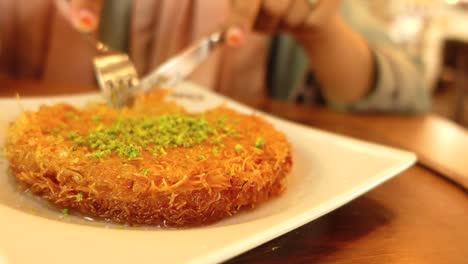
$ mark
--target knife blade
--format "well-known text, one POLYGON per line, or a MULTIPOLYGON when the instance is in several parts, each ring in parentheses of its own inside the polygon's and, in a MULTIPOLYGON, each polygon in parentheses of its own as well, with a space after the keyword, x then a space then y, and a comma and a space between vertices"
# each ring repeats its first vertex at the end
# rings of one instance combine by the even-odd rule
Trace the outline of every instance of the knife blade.
POLYGON ((223 33, 219 32, 216 32, 204 38, 175 56, 166 61, 157 68, 141 79, 140 83, 136 88, 136 92, 147 92, 156 87, 170 87, 176 85, 177 83, 186 79, 216 48, 218 46, 224 42, 223 37, 223 33))

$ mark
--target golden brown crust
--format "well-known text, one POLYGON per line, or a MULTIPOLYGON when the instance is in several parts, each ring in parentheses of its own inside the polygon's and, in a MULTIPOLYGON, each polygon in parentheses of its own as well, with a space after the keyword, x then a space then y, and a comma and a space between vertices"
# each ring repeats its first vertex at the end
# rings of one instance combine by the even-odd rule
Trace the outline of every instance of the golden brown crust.
MULTIPOLYGON (((171 148, 166 155, 155 157, 144 150, 138 158, 130 159, 115 154, 99 159, 88 158, 89 150, 83 147, 77 148, 75 143, 64 136, 71 131, 86 133, 93 125, 92 119, 96 112, 100 113, 103 123, 110 122, 115 118, 116 113, 103 106, 89 106, 83 109, 77 109, 68 105, 62 104, 49 107, 43 107, 37 112, 26 112, 10 126, 7 144, 7 153, 11 168, 17 179, 28 187, 34 193, 45 198, 62 208, 69 208, 90 216, 110 219, 119 223, 178 226, 196 225, 210 223, 234 214, 243 208, 251 208, 273 196, 277 195, 285 189, 285 177, 290 172, 292 163, 290 146, 284 136, 263 119, 253 115, 244 115, 225 108, 218 108, 205 113, 206 119, 213 120, 222 115, 233 121, 232 126, 240 133, 240 137, 228 137, 224 139, 220 148, 215 153, 209 140, 195 146, 171 148), (255 147, 255 139, 259 136, 265 139, 265 144, 261 148, 255 147), (67 125, 58 133, 52 132, 63 123, 67 125), (71 112, 79 119, 73 122, 67 114, 71 112), (234 150, 238 144, 244 147, 241 152, 234 150), (199 159, 200 153, 205 158, 199 159)), ((140 105, 133 110, 129 110, 123 114, 134 115, 141 114, 150 104, 140 105)), ((165 109, 159 109, 159 114, 181 109, 173 104, 167 104, 165 109)))

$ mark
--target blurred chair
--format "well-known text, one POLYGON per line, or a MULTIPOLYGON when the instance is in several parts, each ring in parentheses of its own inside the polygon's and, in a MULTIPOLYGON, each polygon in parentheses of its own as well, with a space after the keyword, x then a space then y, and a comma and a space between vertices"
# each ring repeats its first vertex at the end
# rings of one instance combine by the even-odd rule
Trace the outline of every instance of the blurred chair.
POLYGON ((454 40, 448 39, 445 44, 444 63, 445 67, 451 67, 453 71, 453 86, 455 90, 455 104, 453 117, 456 122, 463 124, 466 118, 465 113, 467 109, 465 104, 468 99, 467 97, 468 91, 468 42, 464 42, 459 40, 454 40))

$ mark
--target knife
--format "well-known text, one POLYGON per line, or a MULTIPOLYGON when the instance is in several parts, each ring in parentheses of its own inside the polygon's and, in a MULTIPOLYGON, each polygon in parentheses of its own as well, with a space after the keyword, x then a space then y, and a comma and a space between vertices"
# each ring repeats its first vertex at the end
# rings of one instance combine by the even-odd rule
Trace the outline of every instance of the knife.
POLYGON ((147 92, 152 89, 158 87, 170 87, 175 85, 179 82, 185 80, 216 48, 224 42, 223 33, 217 32, 206 37, 165 62, 157 68, 141 79, 139 85, 134 89, 138 92, 147 92))

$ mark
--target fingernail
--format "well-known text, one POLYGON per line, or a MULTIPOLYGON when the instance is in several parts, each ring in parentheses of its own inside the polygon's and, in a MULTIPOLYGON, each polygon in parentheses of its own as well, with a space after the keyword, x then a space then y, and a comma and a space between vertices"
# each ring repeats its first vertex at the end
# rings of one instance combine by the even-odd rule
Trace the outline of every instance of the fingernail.
POLYGON ((89 32, 95 30, 97 26, 97 16, 93 13, 87 10, 83 9, 78 11, 74 20, 75 21, 75 25, 77 29, 83 32, 89 32))
POLYGON ((228 45, 234 47, 238 47, 243 45, 245 41, 245 33, 238 27, 232 27, 228 29, 226 33, 226 40, 228 45))

